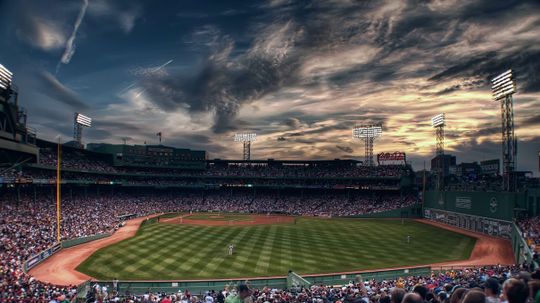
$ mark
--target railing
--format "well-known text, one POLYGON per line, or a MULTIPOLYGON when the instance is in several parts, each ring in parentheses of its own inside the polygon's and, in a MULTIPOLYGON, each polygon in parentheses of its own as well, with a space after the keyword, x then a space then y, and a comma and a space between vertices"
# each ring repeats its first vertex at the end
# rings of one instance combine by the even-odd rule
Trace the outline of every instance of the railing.
MULTIPOLYGON (((137 295, 141 295, 147 292, 158 292, 175 293, 180 290, 184 291, 187 289, 193 294, 203 294, 209 290, 215 290, 231 288, 242 282, 249 281, 251 287, 260 289, 266 287, 283 289, 287 288, 287 276, 280 277, 256 278, 243 278, 212 280, 199 280, 187 281, 183 280, 175 281, 118 281, 119 294, 129 293, 137 295)), ((304 275, 301 277, 312 284, 329 285, 343 285, 353 281, 374 279, 379 281, 384 280, 395 279, 406 276, 413 276, 428 275, 432 272, 430 267, 412 267, 390 270, 349 272, 341 274, 341 273, 313 275, 304 275)), ((108 280, 101 280, 93 282, 102 286, 106 286, 112 289, 113 285, 112 281, 108 280)))

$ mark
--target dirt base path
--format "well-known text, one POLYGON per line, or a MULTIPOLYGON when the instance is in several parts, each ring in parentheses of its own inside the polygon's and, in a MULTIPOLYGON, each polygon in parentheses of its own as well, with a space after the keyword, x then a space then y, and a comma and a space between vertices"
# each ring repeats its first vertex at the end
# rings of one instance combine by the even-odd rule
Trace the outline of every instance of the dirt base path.
MULTIPOLYGON (((93 278, 74 269, 92 254, 99 249, 105 247, 134 236, 140 225, 148 217, 141 217, 127 221, 125 225, 116 231, 112 236, 82 244, 69 248, 63 249, 29 271, 29 274, 33 276, 38 280, 58 285, 76 285, 93 278)), ((154 215, 149 217, 151 218, 159 215, 154 215)))
MULTIPOLYGON (((171 218, 161 219, 159 223, 176 224, 188 224, 192 225, 215 226, 243 226, 250 225, 273 224, 281 224, 285 223, 289 224, 294 222, 295 218, 291 216, 267 215, 246 215, 251 219, 247 220, 215 220, 193 219, 188 218, 192 215, 187 214, 182 216, 171 218)), ((217 214, 216 218, 220 217, 217 214)))
POLYGON ((496 237, 489 236, 484 234, 470 231, 452 226, 423 219, 418 219, 416 221, 463 234, 476 238, 476 243, 469 259, 465 260, 444 262, 429 265, 433 267, 467 267, 487 265, 495 265, 499 264, 504 265, 511 265, 515 264, 514 256, 512 246, 510 240, 507 240, 496 237))

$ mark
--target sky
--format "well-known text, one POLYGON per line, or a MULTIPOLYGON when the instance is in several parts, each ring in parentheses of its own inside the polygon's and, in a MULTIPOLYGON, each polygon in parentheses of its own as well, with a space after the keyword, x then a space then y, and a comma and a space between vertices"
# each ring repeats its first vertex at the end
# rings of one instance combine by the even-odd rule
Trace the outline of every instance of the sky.
POLYGON ((253 159, 363 159, 363 142, 351 136, 353 126, 377 123, 383 125, 383 135, 375 141, 374 153, 403 151, 417 170, 435 154, 435 135, 430 123, 431 117, 443 112, 446 116, 446 152, 457 156, 458 163, 501 158, 500 105, 491 98, 490 79, 510 68, 515 71, 517 86, 514 102, 516 133, 518 140, 518 169, 538 172, 538 154, 540 147, 540 2, 503 0, 461 1, 446 0, 424 1, 395 0, 381 1, 342 0, 300 1, 279 0, 261 1, 23 0, 0 0, 0 63, 12 70, 19 93, 19 103, 28 111, 28 124, 37 130, 38 137, 51 140, 59 135, 66 141, 72 137, 73 112, 79 112, 93 118, 93 127, 83 131, 84 143, 97 142, 140 144, 157 144, 157 132, 162 132, 163 144, 177 147, 207 150, 210 158, 241 159, 243 146, 232 141, 235 132, 254 132, 258 136, 251 149, 253 159))

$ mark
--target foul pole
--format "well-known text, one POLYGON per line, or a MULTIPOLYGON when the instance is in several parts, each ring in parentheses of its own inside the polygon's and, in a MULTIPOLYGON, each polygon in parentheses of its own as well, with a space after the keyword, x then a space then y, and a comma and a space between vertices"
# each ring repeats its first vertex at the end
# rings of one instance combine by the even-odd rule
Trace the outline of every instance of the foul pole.
POLYGON ((61 149, 60 138, 58 142, 57 153, 57 168, 56 189, 56 203, 57 215, 56 222, 57 226, 56 231, 57 229, 57 242, 60 242, 61 236, 60 230, 61 214, 61 205, 60 178, 61 156, 61 149))

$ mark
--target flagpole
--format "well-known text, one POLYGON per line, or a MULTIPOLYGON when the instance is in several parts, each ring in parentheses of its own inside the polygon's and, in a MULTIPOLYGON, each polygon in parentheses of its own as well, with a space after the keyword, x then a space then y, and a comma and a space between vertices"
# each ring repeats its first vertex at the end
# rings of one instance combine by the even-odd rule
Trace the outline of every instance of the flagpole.
POLYGON ((60 178, 61 156, 61 151, 60 138, 58 139, 57 156, 57 168, 56 189, 56 211, 57 209, 56 219, 57 229, 56 227, 57 233, 57 242, 60 242, 61 236, 60 228, 61 214, 61 207, 60 178))

